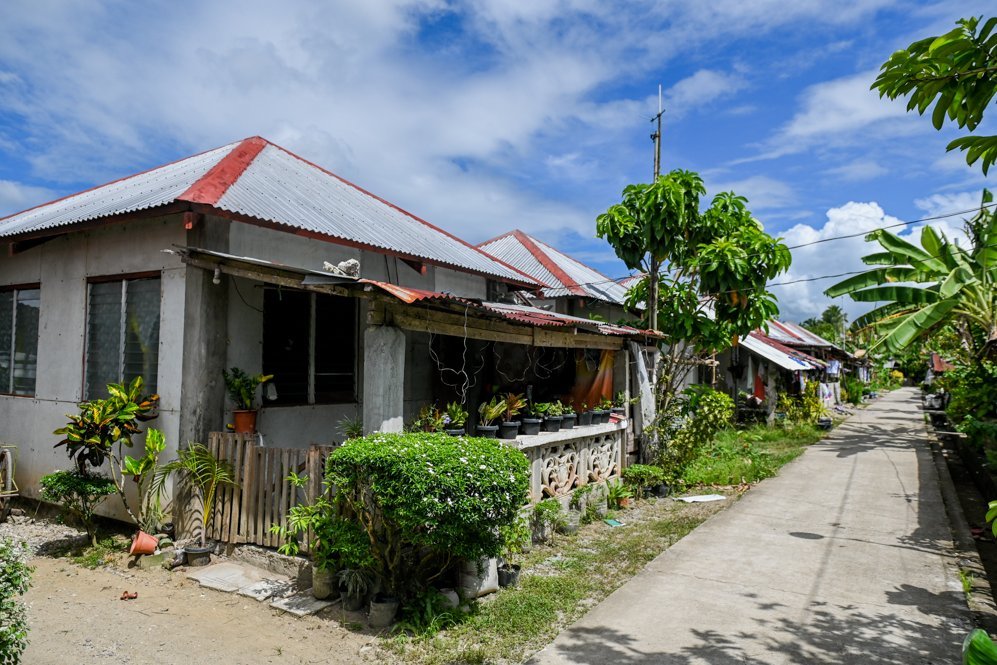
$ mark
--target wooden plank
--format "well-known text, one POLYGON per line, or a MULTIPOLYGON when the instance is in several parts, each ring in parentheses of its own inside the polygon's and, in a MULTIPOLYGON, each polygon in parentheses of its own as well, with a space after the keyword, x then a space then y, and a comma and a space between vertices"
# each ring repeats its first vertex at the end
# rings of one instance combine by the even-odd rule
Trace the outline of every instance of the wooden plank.
MULTIPOLYGON (((285 448, 281 450, 280 460, 281 464, 277 479, 280 489, 280 498, 274 522, 281 524, 286 524, 288 499, 289 484, 286 479, 289 471, 292 467, 292 458, 291 451, 285 448)), ((282 540, 278 537, 276 545, 278 546, 282 544, 282 540)))
POLYGON ((266 517, 266 505, 265 501, 266 493, 266 459, 267 449, 262 447, 257 450, 256 469, 256 477, 257 489, 256 496, 257 510, 256 527, 252 536, 251 542, 255 544, 264 544, 263 531, 263 524, 266 517))
POLYGON ((247 542, 247 534, 254 515, 252 503, 252 498, 255 487, 252 480, 253 461, 255 452, 254 442, 247 441, 242 451, 240 490, 240 513, 237 527, 236 541, 240 543, 247 542))

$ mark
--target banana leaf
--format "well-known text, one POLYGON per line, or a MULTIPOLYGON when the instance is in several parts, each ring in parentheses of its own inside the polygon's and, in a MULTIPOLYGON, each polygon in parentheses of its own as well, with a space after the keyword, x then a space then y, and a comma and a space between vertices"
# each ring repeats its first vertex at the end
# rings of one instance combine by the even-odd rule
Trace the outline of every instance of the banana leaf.
POLYGON ((929 253, 894 234, 881 229, 869 234, 868 239, 875 239, 884 249, 904 258, 914 267, 926 272, 947 272, 943 261, 933 257, 929 253))
POLYGON ((923 288, 907 286, 891 286, 879 286, 859 291, 855 291, 849 294, 852 299, 859 302, 876 302, 885 301, 901 303, 906 305, 915 304, 928 304, 937 302, 940 298, 936 291, 923 288))
MULTIPOLYGON (((898 282, 918 282, 925 281, 926 275, 917 269, 905 266, 899 267, 886 267, 874 269, 849 277, 825 290, 825 296, 835 297, 873 286, 898 282)), ((929 281, 935 281, 934 276, 929 281)))
POLYGON ((964 641, 962 650, 963 656, 963 665, 997 665, 997 647, 986 632, 981 629, 975 629, 967 635, 964 641))
POLYGON ((870 350, 884 344, 891 351, 902 350, 915 340, 928 334, 937 326, 947 321, 947 314, 959 304, 958 300, 953 298, 932 303, 914 313, 903 318, 901 322, 887 335, 875 343, 870 350))

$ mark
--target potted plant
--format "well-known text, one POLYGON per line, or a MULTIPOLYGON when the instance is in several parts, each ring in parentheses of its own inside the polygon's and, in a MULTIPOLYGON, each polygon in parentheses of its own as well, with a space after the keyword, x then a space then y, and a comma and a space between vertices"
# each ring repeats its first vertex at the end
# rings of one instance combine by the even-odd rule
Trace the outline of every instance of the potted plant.
POLYGON ((393 622, 398 610, 400 604, 398 598, 384 593, 377 593, 371 601, 368 616, 368 622, 371 627, 380 628, 390 626, 393 622))
POLYGON ((483 402, 479 407, 479 413, 480 421, 476 428, 476 432, 477 436, 489 438, 496 438, 499 427, 493 424, 504 415, 506 407, 504 401, 495 396, 488 402, 483 402))
POLYGON ((528 411, 521 419, 521 433, 524 435, 536 435, 540 433, 542 422, 542 414, 536 410, 535 402, 532 407, 528 411))
POLYGON ((207 447, 199 443, 192 443, 188 448, 178 451, 178 458, 159 468, 156 475, 156 485, 162 487, 168 475, 175 472, 197 490, 202 506, 200 547, 187 545, 184 549, 190 566, 203 566, 210 562, 210 554, 213 548, 207 546, 207 535, 214 512, 214 502, 217 489, 221 486, 237 486, 231 464, 227 461, 216 458, 207 447))
POLYGON ((558 404, 562 411, 561 429, 573 429, 576 422, 576 414, 573 410, 573 407, 569 404, 558 402, 558 404))
POLYGON ((633 494, 621 481, 618 481, 607 484, 607 505, 611 508, 628 508, 633 494))
POLYGON ((373 579, 369 570, 362 568, 353 568, 345 567, 338 572, 337 576, 343 609, 349 611, 357 611, 361 609, 372 585, 373 579))
POLYGON ((229 396, 236 407, 233 411, 234 429, 235 433, 254 433, 256 430, 257 410, 254 406, 257 390, 260 385, 272 379, 274 375, 250 375, 239 368, 235 367, 228 370, 223 369, 223 375, 229 396))
POLYGON ((443 431, 445 424, 445 416, 433 403, 422 407, 417 415, 416 420, 411 423, 409 430, 417 432, 424 432, 429 433, 443 431))
POLYGON ((612 413, 615 413, 619 415, 625 415, 626 413, 628 401, 624 392, 618 392, 611 408, 612 413))
POLYGON ((587 426, 592 424, 593 418, 593 414, 588 408, 588 403, 582 402, 577 413, 577 426, 587 426))
POLYGON ((448 404, 444 413, 444 421, 445 433, 452 436, 461 436, 465 434, 465 426, 469 414, 463 407, 463 405, 457 402, 452 402, 448 404))
POLYGON ((534 408, 537 413, 543 415, 543 432, 556 432, 560 430, 562 418, 561 416, 562 412, 561 405, 557 402, 551 402, 547 403, 537 403, 534 408))
POLYGON ((594 415, 593 420, 594 424, 598 418, 598 424, 606 424, 609 420, 609 414, 611 413, 612 403, 608 398, 603 398, 598 406, 593 411, 594 415))
POLYGON ((520 427, 520 422, 515 419, 526 405, 526 402, 521 394, 508 393, 504 399, 505 408, 501 423, 499 427, 498 438, 509 440, 515 439, 518 434, 520 427))
POLYGON ((518 584, 521 566, 514 560, 531 545, 531 532, 527 519, 523 517, 519 517, 510 524, 499 528, 499 532, 503 543, 502 563, 498 567, 498 579, 500 587, 513 587, 518 584))
POLYGON ((633 464, 625 468, 622 475, 624 483, 632 488, 637 498, 642 498, 652 492, 659 495, 667 495, 667 484, 664 490, 660 489, 666 479, 664 469, 658 466, 643 464, 633 464))

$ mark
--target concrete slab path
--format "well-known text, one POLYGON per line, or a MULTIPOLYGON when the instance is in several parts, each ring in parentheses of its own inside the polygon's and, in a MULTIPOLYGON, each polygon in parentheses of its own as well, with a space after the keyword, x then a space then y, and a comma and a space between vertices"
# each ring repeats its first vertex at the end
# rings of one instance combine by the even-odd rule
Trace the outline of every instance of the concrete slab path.
POLYGON ((803 456, 746 494, 743 499, 689 534, 563 633, 531 661, 538 664, 661 663, 722 665, 727 663, 888 664, 958 663, 962 639, 972 626, 958 574, 949 527, 915 389, 905 389, 888 394, 849 419, 827 439, 807 450, 803 456))

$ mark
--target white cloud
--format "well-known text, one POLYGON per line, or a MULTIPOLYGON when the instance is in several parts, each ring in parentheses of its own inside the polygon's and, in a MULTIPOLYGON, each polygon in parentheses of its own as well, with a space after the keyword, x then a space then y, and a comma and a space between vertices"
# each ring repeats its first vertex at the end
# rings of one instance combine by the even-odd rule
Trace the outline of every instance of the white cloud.
POLYGON ((699 112, 705 107, 715 101, 732 96, 747 86, 747 82, 740 74, 730 73, 707 69, 700 69, 692 75, 680 81, 664 92, 664 105, 667 119, 678 119, 687 114, 699 112))
MULTIPOLYGON (((656 106, 656 98, 602 100, 605 89, 661 69, 671 58, 707 41, 759 35, 778 26, 836 24, 863 19, 888 0, 859 0, 844 7, 830 0, 689 3, 644 0, 624 7, 592 0, 487 0, 471 5, 435 0, 393 0, 345 3, 251 0, 236 4, 213 0, 185 5, 49 0, 42 11, 36 3, 5 3, 0 24, 0 106, 17 120, 16 151, 27 156, 34 175, 53 181, 107 180, 155 164, 164 152, 180 156, 255 134, 263 135, 444 227, 476 241, 512 225, 532 230, 565 228, 591 235, 591 214, 569 197, 563 203, 534 182, 546 159, 568 159, 550 146, 571 140, 568 156, 581 143, 576 163, 611 180, 602 155, 615 152, 640 118, 656 106), (435 20, 458 26, 426 38, 422 29, 435 20)), ((704 68, 669 89, 676 111, 735 96, 744 84, 738 73, 704 68)), ((744 182, 758 207, 784 205, 790 196, 786 190, 757 178, 744 182)))
POLYGON ((756 175, 738 180, 713 183, 707 182, 708 194, 712 196, 721 192, 732 191, 748 199, 748 208, 754 212, 782 208, 793 204, 796 200, 795 193, 790 185, 782 181, 763 175, 756 175))
POLYGON ((890 172, 887 168, 883 166, 873 159, 866 159, 858 159, 835 168, 827 169, 824 173, 844 181, 851 182, 866 181, 878 178, 890 172))
POLYGON ((46 188, 28 185, 8 180, 0 180, 0 218, 50 200, 54 197, 54 193, 46 188))
MULTIPOLYGON (((866 232, 903 223, 899 218, 888 215, 877 202, 849 202, 827 211, 826 221, 819 227, 799 223, 782 234, 787 245, 792 246, 807 245, 792 250, 793 263, 789 272, 773 281, 777 284, 793 282, 782 286, 772 286, 779 301, 781 317, 798 322, 818 315, 830 304, 840 304, 852 319, 873 308, 875 304, 856 302, 845 296, 832 300, 824 295, 823 291, 855 271, 868 269, 860 257, 882 250, 879 245, 866 242, 863 237, 866 232), (829 275, 839 276, 811 281, 800 281, 829 275), (857 233, 856 237, 832 239, 857 233)), ((960 229, 958 219, 934 221, 930 225, 936 230, 965 244, 965 238, 960 229)), ((917 245, 924 223, 908 226, 898 226, 889 230, 917 245)))
MULTIPOLYGON (((982 192, 978 191, 936 194, 914 200, 914 205, 925 213, 925 217, 933 217, 967 212, 966 216, 971 217, 975 213, 967 211, 976 211, 980 208, 982 192)), ((955 222, 960 218, 956 217, 955 222)))
POLYGON ((876 71, 868 71, 816 84, 805 89, 800 98, 800 108, 789 121, 764 143, 760 154, 733 162, 742 163, 775 158, 804 151, 816 147, 851 145, 871 136, 879 140, 903 135, 918 130, 918 125, 905 120, 907 113, 903 103, 880 98, 877 92, 869 89, 876 76, 876 71))

